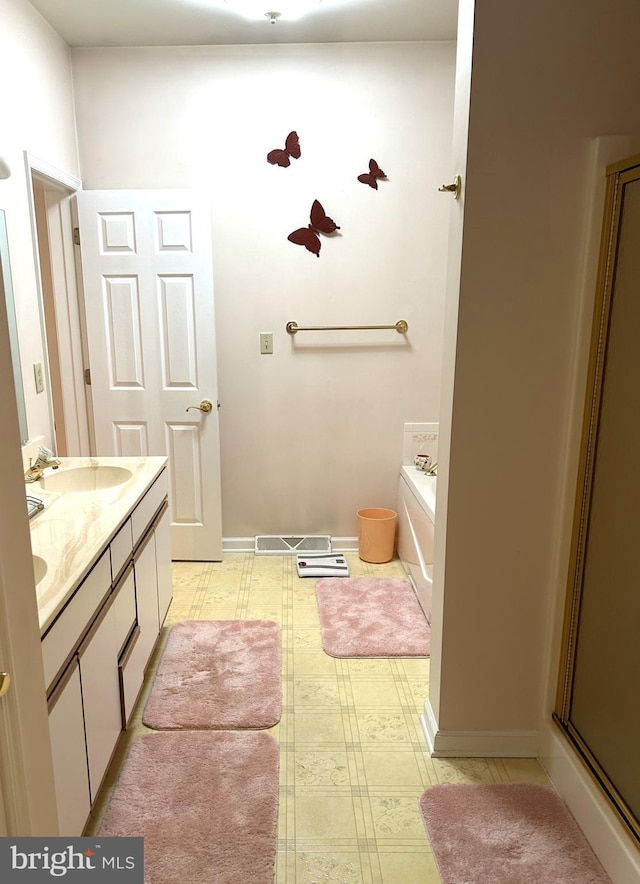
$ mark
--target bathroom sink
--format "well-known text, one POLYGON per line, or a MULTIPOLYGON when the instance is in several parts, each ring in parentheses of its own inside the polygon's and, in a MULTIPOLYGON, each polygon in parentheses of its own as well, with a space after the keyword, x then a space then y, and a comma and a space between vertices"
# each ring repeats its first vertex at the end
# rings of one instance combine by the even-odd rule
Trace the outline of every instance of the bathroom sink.
POLYGON ((102 490, 117 486, 129 480, 133 475, 131 471, 123 467, 103 465, 78 467, 47 472, 39 481, 42 488, 49 491, 64 492, 86 492, 102 490))
POLYGON ((46 561, 37 555, 32 555, 33 563, 33 569, 35 580, 36 585, 43 579, 47 572, 47 565, 46 561))

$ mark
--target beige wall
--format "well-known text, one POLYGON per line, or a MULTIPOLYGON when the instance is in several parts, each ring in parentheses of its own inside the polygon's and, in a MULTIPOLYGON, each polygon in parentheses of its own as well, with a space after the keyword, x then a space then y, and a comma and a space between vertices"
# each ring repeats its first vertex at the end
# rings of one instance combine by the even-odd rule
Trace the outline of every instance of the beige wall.
POLYGON ((233 537, 296 532, 355 536, 357 508, 395 505, 404 421, 438 419, 448 201, 436 188, 449 177, 454 70, 454 45, 417 43, 238 47, 134 50, 74 50, 73 59, 82 172, 86 188, 151 187, 204 187, 210 191, 213 205, 215 294, 220 386, 224 536, 233 537), (290 231, 308 224, 311 204, 316 197, 341 227, 339 237, 324 240, 319 258, 286 240, 290 231), (285 334, 289 319, 301 325, 386 324, 404 317, 411 327, 405 342, 395 331, 285 334), (303 156, 285 169, 268 165, 266 156, 294 128, 299 134, 303 156), (389 177, 376 191, 356 181, 374 156, 389 177), (259 356, 259 332, 274 332, 274 355, 259 356))
MULTIPOLYGON (((473 39, 473 60, 464 201, 451 227, 463 231, 459 303, 448 311, 440 442, 451 436, 450 456, 443 464, 438 503, 439 557, 434 586, 435 634, 443 634, 432 659, 431 702, 440 736, 472 746, 489 734, 497 747, 507 740, 525 745, 533 739, 542 751, 544 733, 551 727, 559 629, 568 557, 568 530, 575 477, 575 419, 579 417, 584 361, 576 360, 588 331, 580 311, 591 300, 593 278, 584 279, 590 167, 594 137, 640 133, 640 107, 638 103, 640 7, 634 0, 621 0, 613 9, 598 2, 505 2, 486 0, 476 6, 473 39)), ((630 848, 620 881, 638 880, 638 853, 630 848)), ((588 788, 583 788, 572 808, 582 821, 588 788)), ((590 835, 602 828, 607 812, 591 815, 590 835)), ((628 838, 614 825, 615 855, 628 838)), ((467 23, 473 14, 473 2, 466 0, 460 6, 467 23)), ((464 162, 464 144, 455 137, 454 147, 464 162)), ((585 772, 575 775, 574 783, 587 781, 585 772)))
MULTIPOLYGON (((23 154, 24 150, 71 174, 78 174, 69 49, 25 0, 3 0, 0 12, 0 81, 3 85, 0 118, 0 154, 12 168, 11 178, 0 181, 0 207, 6 214, 13 284, 21 333, 21 354, 26 394, 28 423, 33 430, 48 429, 48 409, 45 395, 35 397, 32 363, 45 361, 41 339, 26 176, 23 154)), ((3 422, 0 438, 0 604, 4 614, 0 638, 0 669, 11 671, 12 689, 2 701, 0 777, 7 809, 7 824, 11 834, 49 835, 57 831, 43 674, 39 651, 39 634, 35 593, 24 592, 33 579, 26 510, 22 519, 16 516, 24 499, 14 392, 8 360, 6 316, 0 307, 0 351, 2 355, 0 406, 3 422)))
POLYGON ((599 2, 582 3, 576 19, 572 3, 505 4, 496 0, 477 5, 475 22, 461 276, 455 351, 448 349, 446 374, 453 374, 446 555, 445 639, 442 651, 443 677, 440 717, 446 728, 536 728, 541 704, 541 677, 547 653, 543 629, 550 598, 561 588, 554 584, 568 421, 586 222, 590 145, 594 136, 640 129, 640 112, 636 91, 640 68, 635 36, 640 32, 640 6, 631 0, 617 4, 618 18, 613 20, 599 2))
POLYGON ((27 419, 31 436, 49 433, 49 415, 46 394, 35 395, 33 363, 45 363, 39 321, 36 276, 32 244, 27 185, 23 154, 24 150, 73 176, 78 174, 72 83, 69 50, 66 45, 26 0, 3 0, 0 16, 0 81, 3 85, 0 127, 0 153, 12 167, 11 179, 0 180, 0 208, 5 210, 21 341, 21 354, 27 409, 27 419))

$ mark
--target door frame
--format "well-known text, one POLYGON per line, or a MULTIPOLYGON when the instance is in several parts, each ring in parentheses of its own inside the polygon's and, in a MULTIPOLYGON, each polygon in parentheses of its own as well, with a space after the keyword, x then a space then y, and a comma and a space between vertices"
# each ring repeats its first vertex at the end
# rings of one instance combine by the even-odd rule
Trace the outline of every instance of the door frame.
POLYGON ((81 276, 77 271, 77 256, 74 244, 74 196, 83 187, 80 180, 25 151, 24 155, 43 346, 46 359, 45 369, 49 391, 50 437, 55 440, 58 455, 89 456, 93 451, 90 387, 86 385, 84 372, 88 365, 81 283, 81 276))

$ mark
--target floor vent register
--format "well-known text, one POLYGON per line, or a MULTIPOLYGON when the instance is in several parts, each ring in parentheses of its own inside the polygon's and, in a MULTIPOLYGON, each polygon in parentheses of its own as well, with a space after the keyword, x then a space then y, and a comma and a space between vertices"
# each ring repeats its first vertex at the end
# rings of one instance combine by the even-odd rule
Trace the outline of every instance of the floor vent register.
POLYGON ((319 552, 320 553, 331 553, 331 535, 325 535, 257 535, 255 539, 255 554, 268 555, 275 555, 319 552))

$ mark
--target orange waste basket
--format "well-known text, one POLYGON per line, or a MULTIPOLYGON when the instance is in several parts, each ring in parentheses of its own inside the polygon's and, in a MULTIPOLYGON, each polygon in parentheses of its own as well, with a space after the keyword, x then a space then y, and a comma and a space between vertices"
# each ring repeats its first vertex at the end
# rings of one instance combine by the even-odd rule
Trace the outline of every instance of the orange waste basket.
POLYGON ((358 526, 359 558, 365 562, 374 563, 382 563, 390 561, 393 557, 395 544, 395 536, 397 520, 397 513, 393 510, 381 508, 368 508, 357 511, 358 526))

